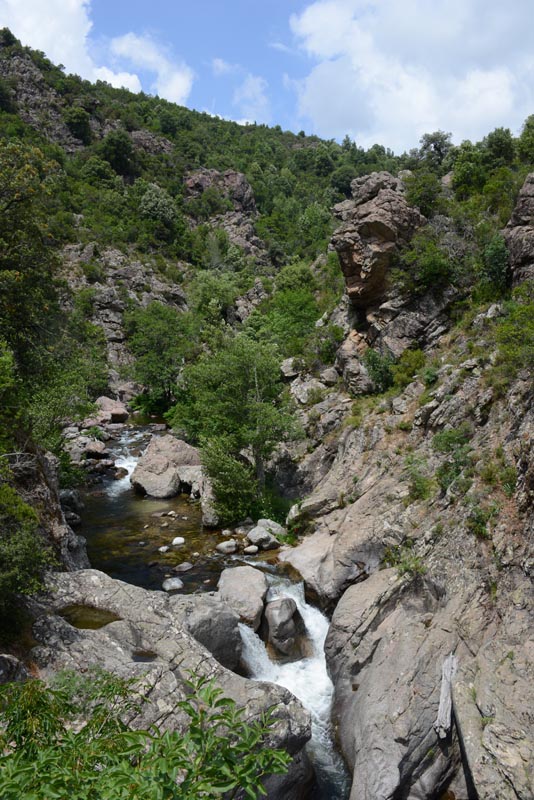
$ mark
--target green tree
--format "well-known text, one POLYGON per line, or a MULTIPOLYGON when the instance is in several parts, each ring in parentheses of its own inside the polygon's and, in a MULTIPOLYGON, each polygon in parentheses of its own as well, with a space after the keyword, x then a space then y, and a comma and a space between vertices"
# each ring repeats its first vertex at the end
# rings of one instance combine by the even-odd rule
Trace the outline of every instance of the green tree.
POLYGON ((130 137, 126 131, 119 129, 110 132, 102 141, 100 148, 102 156, 119 175, 133 175, 135 171, 135 161, 132 142, 130 137))
POLYGON ((452 141, 451 143, 452 134, 439 130, 435 132, 424 134, 420 140, 419 156, 428 164, 429 169, 439 170, 452 147, 452 141))
POLYGON ((154 301, 145 308, 138 308, 125 314, 125 324, 128 340, 128 345, 135 358, 133 373, 134 378, 145 387, 146 395, 140 398, 141 403, 148 411, 167 410, 172 400, 179 373, 186 359, 191 358, 195 351, 194 322, 190 314, 181 313, 173 307, 154 301))
MULTIPOLYGON (((257 497, 261 499, 265 486, 265 463, 278 443, 293 430, 293 421, 282 400, 279 358, 274 347, 253 341, 243 333, 227 339, 219 351, 203 354, 195 364, 188 365, 182 372, 177 393, 178 402, 169 414, 169 418, 174 427, 185 431, 195 441, 209 448, 211 443, 224 440, 229 455, 239 462, 248 454, 254 467, 257 497)), ((216 459, 207 463, 210 476, 216 480, 222 477, 217 472, 216 459)))
POLYGON ((534 164, 534 114, 528 117, 525 121, 517 144, 519 155, 522 161, 528 164, 534 164))
POLYGON ((56 258, 47 233, 43 199, 51 189, 51 180, 57 165, 47 161, 40 149, 19 143, 0 141, 0 338, 6 341, 13 352, 19 367, 27 372, 36 370, 36 349, 49 335, 51 322, 57 309, 57 298, 54 277, 56 258))
POLYGON ((65 113, 65 121, 67 126, 72 134, 86 145, 90 144, 92 135, 91 133, 90 120, 90 116, 86 110, 78 105, 67 109, 65 113))

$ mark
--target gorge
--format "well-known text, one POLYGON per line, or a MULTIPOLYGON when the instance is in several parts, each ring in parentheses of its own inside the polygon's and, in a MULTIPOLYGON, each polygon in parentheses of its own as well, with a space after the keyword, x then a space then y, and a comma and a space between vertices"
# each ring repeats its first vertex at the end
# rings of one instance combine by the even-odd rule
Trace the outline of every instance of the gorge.
MULTIPOLYGON (((534 685, 532 500, 534 156, 510 135, 511 156, 496 155, 491 134, 471 151, 450 145, 448 161, 429 160, 423 150, 400 157, 257 126, 242 126, 104 85, 87 85, 6 36, 0 36, 0 76, 14 105, 0 113, 0 156, 8 199, 4 215, 0 313, 0 393, 2 408, 1 532, 7 542, 47 542, 56 563, 41 563, 22 573, 4 617, 23 605, 33 639, 25 648, 3 633, 0 676, 49 680, 64 668, 80 672, 95 664, 123 678, 141 677, 147 702, 130 722, 134 728, 185 731, 188 675, 209 678, 254 721, 271 708, 268 746, 283 748, 293 757, 287 773, 264 780, 270 800, 526 800, 534 796, 532 695, 534 685), (84 109, 88 142, 77 136, 67 107, 84 109), (464 169, 468 155, 486 171, 482 180, 464 169), (19 247, 13 229, 34 243, 29 255, 19 247), (38 216, 51 237, 32 239, 38 216), (33 573, 42 573, 42 585, 29 586, 33 573), (442 675, 453 662, 452 688, 442 675)), ((7 575, 12 549, 0 557, 0 572, 7 575)))

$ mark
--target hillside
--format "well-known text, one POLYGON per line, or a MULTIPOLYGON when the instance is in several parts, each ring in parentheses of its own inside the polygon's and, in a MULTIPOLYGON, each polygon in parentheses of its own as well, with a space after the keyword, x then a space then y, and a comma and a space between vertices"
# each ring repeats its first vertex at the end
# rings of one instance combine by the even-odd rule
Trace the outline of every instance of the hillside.
MULTIPOLYGON (((201 501, 204 531, 223 529, 224 545, 256 573, 262 549, 274 550, 268 569, 301 576, 309 598, 332 616, 324 652, 334 688, 333 721, 339 747, 353 777, 351 800, 508 800, 534 797, 532 701, 534 663, 532 561, 532 368, 534 364, 534 117, 528 117, 518 138, 500 127, 477 143, 452 144, 450 134, 441 131, 425 134, 416 149, 398 156, 378 144, 366 151, 347 138, 340 144, 261 125, 242 126, 151 97, 80 80, 20 44, 5 28, 0 34, 0 555, 2 641, 11 671, 15 655, 46 679, 65 666, 77 670, 90 659, 123 677, 140 673, 132 653, 151 653, 149 702, 141 723, 184 729, 172 697, 186 693, 186 673, 206 674, 254 716, 275 705, 278 722, 272 740, 294 757, 288 779, 271 779, 267 790, 271 799, 309 797, 313 777, 302 749, 311 732, 307 713, 286 689, 245 679, 238 622, 251 621, 230 591, 166 594, 128 585, 89 568, 84 539, 72 530, 84 518, 77 492, 122 478, 108 448, 134 410, 148 415, 151 441, 131 479, 138 492, 163 499, 185 490, 201 501), (96 631, 75 630, 59 613, 72 605, 113 613, 116 621, 96 631), (253 542, 252 520, 271 524, 269 537, 253 542), (15 636, 20 625, 33 625, 32 651, 15 636)), ((269 640, 265 589, 255 610, 255 629, 269 640)), ((236 589, 253 598, 261 576, 242 573, 252 582, 236 589)), ((225 560, 222 575, 236 568, 225 560)))

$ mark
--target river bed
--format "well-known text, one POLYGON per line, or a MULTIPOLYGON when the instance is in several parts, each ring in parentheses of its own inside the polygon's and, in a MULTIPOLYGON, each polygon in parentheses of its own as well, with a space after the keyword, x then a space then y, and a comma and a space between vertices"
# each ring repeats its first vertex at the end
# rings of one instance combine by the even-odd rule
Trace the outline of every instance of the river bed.
POLYGON ((292 597, 303 619, 311 646, 311 654, 298 661, 280 663, 273 659, 260 638, 248 626, 240 625, 243 642, 243 660, 252 679, 272 682, 285 687, 295 695, 312 714, 312 739, 306 748, 316 771, 317 784, 309 800, 344 800, 348 797, 350 781, 342 759, 335 748, 330 717, 333 689, 326 667, 324 644, 329 624, 322 612, 305 602, 303 584, 293 582, 278 573, 275 555, 267 553, 248 558, 239 555, 224 556, 216 552, 215 547, 221 540, 220 531, 203 529, 200 506, 184 495, 165 500, 141 497, 133 491, 130 478, 139 457, 152 435, 149 427, 127 428, 107 444, 117 467, 126 471, 120 480, 106 479, 85 494, 82 533, 86 538, 91 565, 115 578, 149 589, 161 589, 164 579, 178 575, 184 584, 183 593, 215 590, 221 571, 228 566, 247 563, 266 572, 270 586, 268 598, 292 597), (178 536, 185 542, 177 547, 170 544, 178 536), (164 553, 160 552, 161 546, 170 548, 164 553))

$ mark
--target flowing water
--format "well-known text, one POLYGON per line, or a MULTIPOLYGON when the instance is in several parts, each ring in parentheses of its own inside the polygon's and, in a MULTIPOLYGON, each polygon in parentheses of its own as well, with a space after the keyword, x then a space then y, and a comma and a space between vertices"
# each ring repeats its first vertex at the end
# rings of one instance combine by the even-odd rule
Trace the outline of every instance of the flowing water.
POLYGON ((312 652, 308 657, 288 663, 281 663, 271 660, 265 644, 253 630, 245 625, 239 624, 243 641, 243 658, 252 678, 281 685, 291 691, 311 713, 312 727, 312 738, 307 746, 308 754, 315 768, 318 785, 313 795, 314 800, 344 800, 348 795, 350 787, 349 777, 343 761, 335 748, 330 717, 333 694, 333 685, 328 675, 324 653, 324 644, 329 624, 328 619, 316 608, 305 602, 303 584, 295 584, 281 577, 271 577, 268 601, 280 597, 288 597, 294 600, 306 626, 306 631, 312 647, 312 652))
POLYGON ((254 560, 236 556, 223 556, 215 552, 215 545, 222 540, 218 532, 203 529, 199 505, 184 496, 163 500, 138 496, 132 489, 130 478, 140 454, 150 439, 150 426, 124 429, 108 446, 117 468, 126 471, 119 479, 106 479, 96 488, 86 494, 82 532, 86 537, 91 565, 115 578, 149 589, 160 589, 165 577, 179 575, 186 593, 215 590, 221 571, 227 566, 248 563, 266 571, 270 586, 268 598, 292 597, 304 621, 311 646, 311 655, 296 662, 279 663, 271 659, 263 642, 248 626, 240 625, 244 660, 252 678, 279 684, 293 693, 312 714, 312 739, 306 748, 317 774, 317 786, 309 800, 343 800, 348 796, 350 785, 346 768, 334 745, 330 717, 333 688, 327 672, 324 654, 324 643, 328 628, 328 620, 320 611, 306 603, 302 584, 296 584, 277 574, 270 554, 254 560), (171 542, 177 535, 186 539, 182 546, 172 546, 171 542), (186 562, 192 566, 183 573, 179 567, 186 562), (165 554, 158 550, 163 546, 170 547, 165 554))

